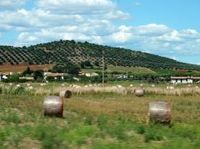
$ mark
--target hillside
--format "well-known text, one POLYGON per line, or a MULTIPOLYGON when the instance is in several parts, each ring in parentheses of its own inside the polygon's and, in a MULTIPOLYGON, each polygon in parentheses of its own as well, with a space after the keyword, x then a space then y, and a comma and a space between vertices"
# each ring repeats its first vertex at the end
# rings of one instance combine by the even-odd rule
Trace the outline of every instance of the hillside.
POLYGON ((56 41, 48 43, 40 44, 27 47, 0 46, 0 65, 7 64, 15 65, 22 64, 38 65, 39 64, 54 64, 60 62, 69 62, 77 64, 89 60, 92 64, 97 63, 101 64, 103 51, 104 53, 105 61, 107 65, 120 66, 131 66, 135 67, 135 66, 139 67, 169 69, 181 69, 196 70, 200 70, 200 66, 191 64, 182 63, 168 58, 162 57, 155 55, 137 51, 121 48, 116 48, 112 47, 93 44, 87 42, 83 42, 67 41, 59 40, 61 41, 56 41))

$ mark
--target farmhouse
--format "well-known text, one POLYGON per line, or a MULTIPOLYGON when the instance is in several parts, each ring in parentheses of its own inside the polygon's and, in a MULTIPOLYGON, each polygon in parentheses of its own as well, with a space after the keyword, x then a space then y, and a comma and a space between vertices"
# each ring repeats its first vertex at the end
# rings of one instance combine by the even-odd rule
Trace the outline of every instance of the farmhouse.
POLYGON ((55 80, 59 79, 64 80, 64 76, 66 76, 66 74, 62 73, 56 73, 48 72, 44 72, 44 78, 46 81, 46 78, 51 78, 55 80))
POLYGON ((94 72, 88 73, 90 72, 82 72, 81 71, 80 76, 93 77, 99 76, 99 74, 94 72))
POLYGON ((34 77, 19 77, 20 80, 33 81, 34 81, 34 77))
POLYGON ((171 77, 171 83, 174 84, 184 84, 199 83, 200 81, 200 77, 184 77, 180 76, 178 77, 171 77))

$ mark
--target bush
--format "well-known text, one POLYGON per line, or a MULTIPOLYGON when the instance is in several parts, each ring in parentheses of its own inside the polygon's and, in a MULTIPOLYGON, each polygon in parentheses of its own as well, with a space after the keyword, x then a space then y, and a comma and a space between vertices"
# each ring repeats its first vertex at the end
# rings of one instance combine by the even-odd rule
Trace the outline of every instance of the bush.
POLYGON ((93 68, 93 66, 90 61, 83 61, 85 62, 81 62, 80 66, 81 64, 81 68, 93 68))
POLYGON ((34 71, 33 74, 34 79, 38 81, 42 81, 43 79, 43 71, 41 70, 36 70, 38 71, 34 71))
POLYGON ((80 67, 71 63, 59 63, 61 64, 57 64, 52 68, 52 72, 63 73, 67 73, 73 75, 78 75, 80 71, 80 67))
POLYGON ((19 80, 20 75, 19 74, 16 74, 9 76, 7 80, 4 81, 6 82, 20 82, 20 78, 19 80))

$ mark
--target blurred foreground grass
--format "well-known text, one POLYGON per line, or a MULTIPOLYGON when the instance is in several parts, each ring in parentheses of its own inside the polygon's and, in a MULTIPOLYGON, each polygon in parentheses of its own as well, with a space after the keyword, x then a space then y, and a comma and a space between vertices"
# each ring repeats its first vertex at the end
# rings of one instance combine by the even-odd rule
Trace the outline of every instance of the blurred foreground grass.
POLYGON ((122 95, 111 93, 99 93, 97 94, 91 94, 75 95, 70 99, 65 101, 64 118, 58 118, 44 117, 42 106, 44 96, 18 95, 0 95, 0 149, 9 148, 19 149, 34 148, 43 148, 50 149, 61 148, 65 149, 69 148, 76 149, 128 149, 136 148, 145 149, 161 149, 159 148, 168 149, 200 149, 200 129, 199 125, 200 121, 200 96, 174 96, 150 95, 140 98, 134 96, 130 94, 126 95, 122 95), (148 111, 148 103, 151 101, 159 101, 157 100, 168 101, 172 104, 173 119, 171 125, 148 124, 148 119, 147 115, 148 111))

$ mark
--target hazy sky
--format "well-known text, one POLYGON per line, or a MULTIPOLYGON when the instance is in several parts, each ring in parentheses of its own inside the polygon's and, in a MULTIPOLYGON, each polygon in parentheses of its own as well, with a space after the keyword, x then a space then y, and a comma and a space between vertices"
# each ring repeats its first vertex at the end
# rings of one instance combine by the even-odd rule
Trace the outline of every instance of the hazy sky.
POLYGON ((200 64, 200 0, 0 0, 0 45, 12 45, 19 46, 63 39, 71 40, 71 39, 91 42, 95 43, 128 48, 135 50, 138 50, 169 57, 180 61, 192 63, 200 64))

